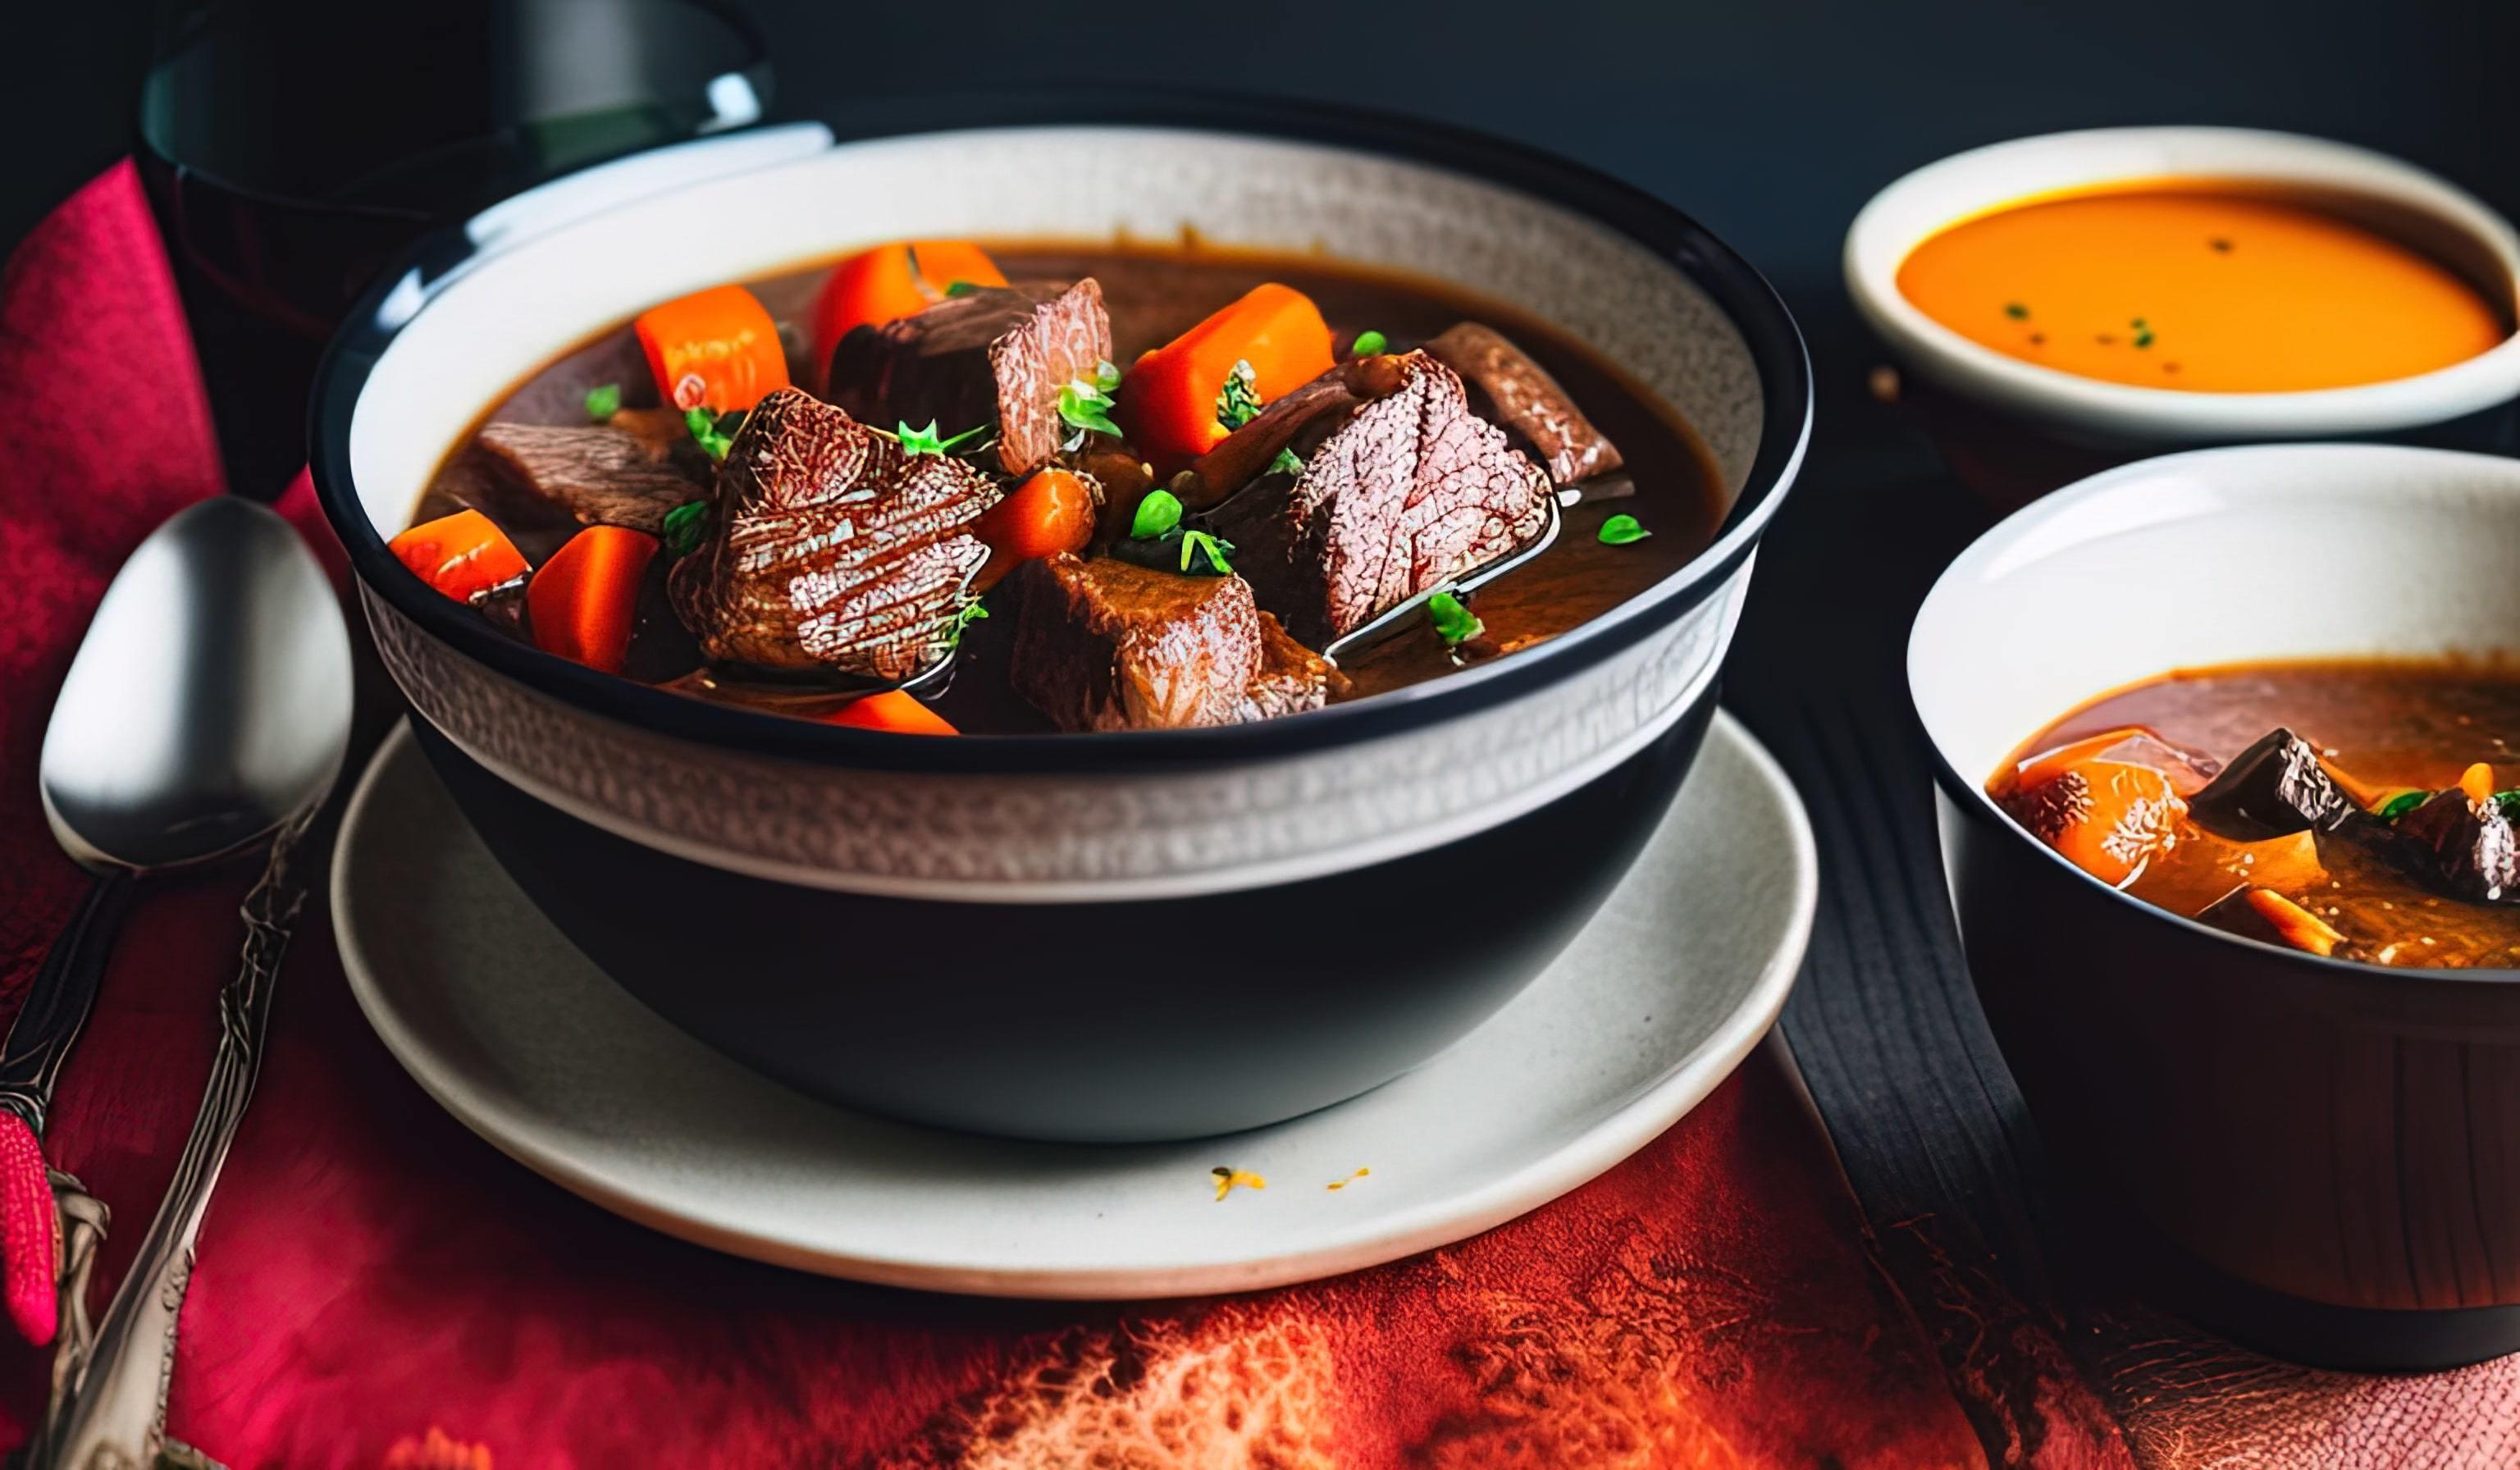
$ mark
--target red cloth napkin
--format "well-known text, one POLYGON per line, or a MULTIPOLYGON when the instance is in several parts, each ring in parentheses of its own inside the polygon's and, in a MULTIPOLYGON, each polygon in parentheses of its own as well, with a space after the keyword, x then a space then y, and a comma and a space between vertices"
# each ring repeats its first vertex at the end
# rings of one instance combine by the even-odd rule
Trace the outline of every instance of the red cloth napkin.
MULTIPOLYGON (((1682 1125, 1616 1171, 1550 1208, 1464 1244, 1326 1283, 1225 1300, 1116 1307, 952 1299, 829 1281, 712 1255, 608 1216, 513 1164, 441 1114, 390 1060, 349 999, 324 913, 309 912, 285 967, 264 1075, 204 1229, 170 1397, 170 1432, 232 1466, 504 1467, 675 1465, 951 1467, 1802 1465, 1982 1465, 1980 1440, 1914 1319, 1868 1255, 1862 1222, 1780 1051, 1772 1045, 1682 1125)), ((0 392, 44 432, 19 435, 0 522, 0 839, 12 899, 0 915, 0 1007, 11 1012, 82 880, 52 845, 31 793, 42 723, 81 627, 122 556, 168 512, 222 487, 197 375, 135 176, 123 166, 92 183, 19 248, 0 293, 0 392)), ((94 1298, 100 1308, 155 1209, 197 1102, 212 1047, 212 994, 235 964, 242 875, 220 873, 151 894, 130 921, 57 1100, 48 1146, 116 1212, 94 1298)), ((14 1343, 0 1348, 0 1444, 18 1443, 42 1407, 47 1359, 14 1343)), ((2123 1462, 2124 1449, 2104 1428, 2095 1442, 2051 1434, 2047 1448, 2123 1462)), ((321 541, 302 481, 284 502, 321 541)))

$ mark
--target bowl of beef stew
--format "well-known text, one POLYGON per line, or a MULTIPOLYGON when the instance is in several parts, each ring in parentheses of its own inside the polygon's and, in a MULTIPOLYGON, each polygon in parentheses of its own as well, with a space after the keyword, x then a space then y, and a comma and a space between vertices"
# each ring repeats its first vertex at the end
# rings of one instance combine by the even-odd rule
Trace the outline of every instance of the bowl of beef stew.
POLYGON ((353 316, 317 388, 315 477, 425 750, 501 864, 593 959, 666 1017, 739 1058, 817 1094, 927 1123, 1076 1141, 1192 1136, 1262 1125, 1355 1095, 1431 1057, 1510 1000, 1592 914, 1659 818, 1697 749, 1758 536, 1792 479, 1809 430, 1809 374, 1790 318, 1757 274, 1680 213, 1600 178, 1504 145, 1352 115, 1255 106, 1101 123, 1071 104, 1042 121, 834 143, 812 128, 693 145, 505 208, 528 222, 434 242, 353 316))
POLYGON ((2520 1280, 2492 1263, 2520 1259, 2520 1140, 2504 1125, 2520 1101, 2520 463, 2405 446, 2312 445, 2205 451, 2138 462, 2069 487, 1998 525, 1954 562, 1922 606, 1909 646, 1912 692, 1936 763, 1945 854, 1968 964, 1992 1028, 2053 1158, 2109 1245, 2178 1306, 2279 1356, 2359 1368, 2432 1368, 2520 1350, 2520 1280))

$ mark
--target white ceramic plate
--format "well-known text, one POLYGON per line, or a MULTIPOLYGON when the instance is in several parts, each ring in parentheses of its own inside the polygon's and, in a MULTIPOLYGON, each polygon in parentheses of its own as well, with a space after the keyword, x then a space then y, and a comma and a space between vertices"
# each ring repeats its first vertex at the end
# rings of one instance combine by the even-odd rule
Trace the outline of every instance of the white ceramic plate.
MULTIPOLYGON (((1349 1103, 1252 1134, 1182 1144, 1096 1147, 1006 1141, 899 1125, 809 1100, 723 1057, 655 1017, 581 958, 511 883, 453 808, 406 732, 397 730, 366 773, 350 806, 333 880, 337 931, 353 993, 386 1045, 424 1088, 467 1125, 531 1169, 623 1216, 716 1249, 821 1273, 934 1290, 1052 1298, 1125 1298, 1248 1290, 1348 1271, 1462 1239, 1541 1205, 1613 1166, 1684 1115, 1727 1077, 1774 1022, 1800 965, 1817 899, 1817 858, 1806 816, 1782 771, 1728 717, 1720 716, 1672 814, 1592 925, 1550 971, 1487 1025, 1425 1067, 1349 1103), (1268 1186, 1214 1198, 1215 1166, 1257 1173, 1268 1186)), ((1219 1038, 1218 1065, 1232 1065, 1231 1038, 1219 1038)))

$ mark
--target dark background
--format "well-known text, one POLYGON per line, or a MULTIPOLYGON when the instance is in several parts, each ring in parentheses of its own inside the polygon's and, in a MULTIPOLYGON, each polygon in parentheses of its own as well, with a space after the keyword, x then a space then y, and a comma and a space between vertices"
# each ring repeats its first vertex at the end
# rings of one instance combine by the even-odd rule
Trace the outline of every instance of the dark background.
MULTIPOLYGON (((1833 336, 1835 252, 1846 222, 1868 194, 1906 169, 1970 144, 2061 127, 2146 121, 2243 123, 2312 131, 2380 148, 2434 167, 2510 212, 2520 205, 2520 5, 2511 0, 1703 0, 1670 5, 1415 0, 1302 8, 1251 3, 926 6, 813 0, 747 0, 767 31, 788 104, 996 78, 1228 88, 1329 99, 1442 117, 1554 149, 1622 175, 1688 207, 1770 272, 1822 340, 1833 336)), ((0 173, 0 241, 15 241, 53 202, 128 148, 133 94, 147 59, 151 7, 139 0, 45 7, 40 28, 16 27, 0 68, 0 136, 11 140, 10 166, 0 173)), ((307 118, 310 126, 355 125, 356 118, 307 118)))

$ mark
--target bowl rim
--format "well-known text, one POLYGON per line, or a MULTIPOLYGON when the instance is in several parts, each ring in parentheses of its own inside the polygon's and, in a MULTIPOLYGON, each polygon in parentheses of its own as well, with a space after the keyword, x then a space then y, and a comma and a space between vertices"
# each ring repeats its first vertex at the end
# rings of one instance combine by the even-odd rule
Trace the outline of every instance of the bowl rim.
POLYGON ((706 745, 825 765, 917 772, 1020 775, 1213 766, 1298 755, 1411 731, 1525 696, 1596 665, 1675 622, 1730 585, 1792 485, 1812 436, 1814 382, 1804 339, 1779 294, 1756 269, 1688 214, 1636 187, 1557 156, 1450 125, 1337 105, 1161 90, 1043 87, 985 93, 942 93, 841 107, 822 114, 840 151, 860 143, 1009 128, 1092 126, 1262 137, 1375 155, 1449 170, 1567 209, 1640 245, 1705 294, 1742 337, 1763 391, 1760 439, 1742 486, 1707 546, 1654 587, 1545 643, 1447 676, 1327 708, 1253 723, 1188 730, 962 735, 952 739, 907 739, 691 697, 599 672, 509 639, 430 589, 396 559, 358 501, 349 457, 349 425, 371 371, 411 314, 390 320, 382 310, 398 291, 460 270, 478 253, 460 223, 429 233, 388 265, 359 299, 322 355, 309 407, 310 470, 319 503, 364 591, 467 659, 578 710, 706 745))
POLYGON ((2138 126, 2071 130, 2005 140, 1959 152, 1912 170, 1874 193, 1850 224, 1840 256, 1844 284, 1860 315, 1899 355, 1925 377, 1961 394, 2047 422, 2123 438, 2184 442, 2272 437, 2318 438, 2400 429, 2463 416, 2520 396, 2520 325, 2483 353, 2422 374, 2343 387, 2245 393, 2205 392, 2104 381, 2018 359, 1978 343, 1926 315, 1897 289, 1898 268, 1931 235, 1970 218, 2039 195, 2043 189, 1989 191, 1972 182, 1989 172, 2049 161, 2053 190, 2138 182, 2163 173, 2094 167, 2089 156, 2103 150, 2178 150, 2192 156, 2175 172, 2188 176, 2297 185, 2342 177, 2339 192, 2401 203, 2465 235, 2505 273, 2511 307, 2520 307, 2520 231, 2485 201, 2429 170, 2377 151, 2310 135, 2265 129, 2206 126, 2138 126), (1921 234, 1896 226, 1899 213, 1943 194, 1961 198, 1921 234))
POLYGON ((1962 777, 1935 737, 1917 690, 1925 610, 1955 578, 1974 572, 2049 517, 2169 469, 2182 470, 2273 458, 2343 453, 2374 460, 2426 461, 2445 467, 2493 468, 2499 475, 2520 480, 2520 463, 2500 456, 2424 447, 2330 441, 2207 448, 2152 457, 2114 467, 2075 482, 2008 515, 1979 535, 1938 576, 1911 625, 1906 657, 1909 714, 1930 762, 1934 782, 1968 817, 1995 824, 2068 878, 2159 922, 2264 962, 2286 962, 2305 968, 2306 976, 2361 986, 2376 979, 2407 985, 2520 985, 2520 967, 2392 966, 2314 955, 2218 929, 2149 903, 2095 877, 2036 838, 1997 803, 1980 781, 1962 777))

